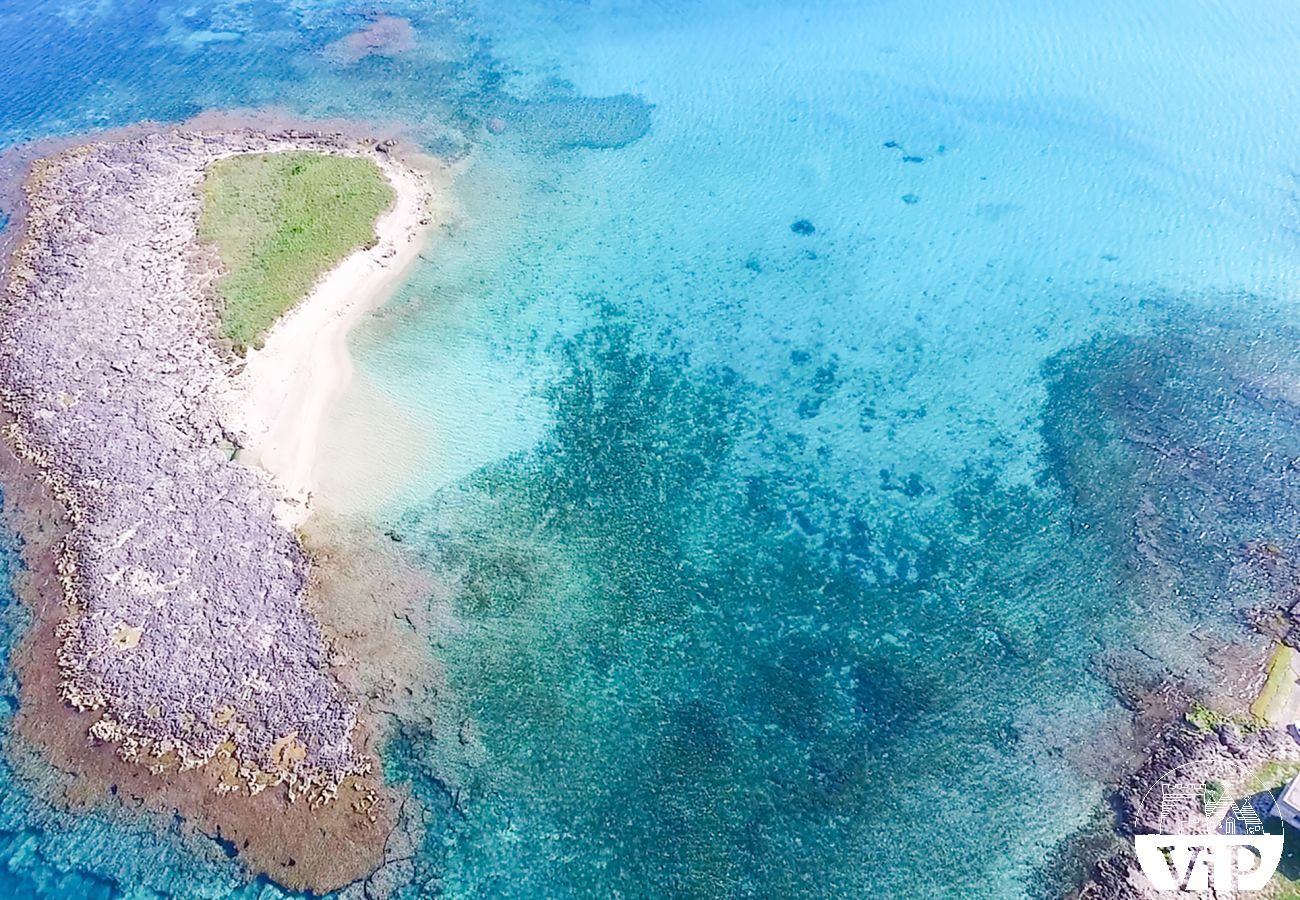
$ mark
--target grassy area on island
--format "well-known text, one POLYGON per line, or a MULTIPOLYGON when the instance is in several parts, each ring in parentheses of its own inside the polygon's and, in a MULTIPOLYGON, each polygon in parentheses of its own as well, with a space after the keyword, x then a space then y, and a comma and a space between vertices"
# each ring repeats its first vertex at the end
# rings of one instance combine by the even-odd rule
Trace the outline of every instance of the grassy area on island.
POLYGON ((217 286, 222 300, 221 333, 241 352, 257 342, 275 320, 305 296, 323 274, 355 250, 374 244, 376 219, 395 201, 394 190, 376 163, 368 159, 314 152, 241 154, 214 162, 204 181, 200 237, 215 244, 226 269, 217 286))

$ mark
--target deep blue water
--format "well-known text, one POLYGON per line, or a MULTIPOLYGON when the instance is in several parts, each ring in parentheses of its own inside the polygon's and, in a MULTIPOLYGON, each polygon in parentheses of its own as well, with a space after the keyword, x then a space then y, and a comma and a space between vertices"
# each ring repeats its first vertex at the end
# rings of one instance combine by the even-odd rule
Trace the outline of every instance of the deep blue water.
MULTIPOLYGON (((1300 528, 1290 484, 1300 445, 1293 301, 1300 281, 1298 10, 1282 3, 860 3, 482 2, 384 5, 416 27, 414 50, 343 65, 325 48, 366 21, 350 4, 0 4, 0 144, 212 109, 264 107, 401 122, 428 150, 459 159, 454 218, 406 289, 354 337, 359 379, 331 424, 325 492, 398 536, 442 586, 428 648, 448 677, 435 706, 401 727, 385 752, 390 777, 409 786, 428 814, 420 852, 404 876, 408 895, 1044 896, 1071 874, 1063 849, 1074 832, 1104 820, 1105 791, 1135 750, 1125 691, 1175 670, 1194 693, 1214 694, 1213 653, 1235 642, 1258 647, 1241 614, 1270 594, 1247 549, 1267 541, 1289 551, 1300 528), (396 479, 383 454, 396 446, 412 461, 396 479)), ((59 813, 56 777, 11 748, 0 776, 0 896, 276 896, 274 885, 246 883, 217 847, 181 838, 175 824, 59 813)), ((20 632, 22 612, 9 604, 7 636, 20 632)))

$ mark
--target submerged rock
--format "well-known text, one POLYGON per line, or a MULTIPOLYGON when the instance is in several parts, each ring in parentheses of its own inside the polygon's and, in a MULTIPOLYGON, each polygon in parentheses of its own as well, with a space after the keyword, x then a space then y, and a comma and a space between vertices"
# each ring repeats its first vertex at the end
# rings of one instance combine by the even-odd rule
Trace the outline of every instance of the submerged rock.
POLYGON ((558 90, 542 97, 525 99, 507 95, 499 97, 484 109, 485 126, 493 135, 505 131, 508 123, 512 135, 517 135, 527 147, 544 152, 583 149, 617 149, 630 145, 648 133, 651 127, 651 105, 641 98, 630 94, 601 97, 584 97, 568 91, 558 90))
POLYGON ((389 15, 378 15, 368 25, 349 34, 328 46, 325 52, 330 59, 346 64, 356 63, 372 55, 390 57, 415 48, 415 31, 407 19, 389 15))

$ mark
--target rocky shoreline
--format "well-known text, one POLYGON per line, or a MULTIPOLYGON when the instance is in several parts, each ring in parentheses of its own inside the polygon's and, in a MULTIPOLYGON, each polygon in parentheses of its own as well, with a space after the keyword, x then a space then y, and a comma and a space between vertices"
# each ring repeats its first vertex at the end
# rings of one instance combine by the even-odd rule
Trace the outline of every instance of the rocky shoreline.
POLYGON ((220 270, 211 252, 198 243, 199 186, 208 163, 237 153, 300 150, 361 155, 387 154, 392 145, 303 128, 230 127, 219 130, 168 129, 105 139, 63 150, 32 162, 9 235, 13 248, 0 273, 0 399, 13 458, 3 467, 6 515, 23 538, 29 575, 18 591, 37 618, 17 665, 23 684, 23 735, 44 749, 56 768, 87 777, 83 792, 119 795, 121 786, 145 778, 140 805, 179 808, 204 831, 230 845, 248 867, 289 885, 320 891, 347 885, 384 865, 396 817, 370 762, 373 735, 362 719, 358 699, 333 674, 339 655, 308 606, 314 574, 300 535, 281 524, 274 514, 280 491, 268 475, 233 459, 241 439, 224 420, 236 358, 217 342, 212 286, 220 270))
MULTIPOLYGON (((1136 834, 1195 834, 1204 832, 1204 820, 1194 801, 1187 801, 1179 811, 1187 824, 1170 827, 1168 805, 1162 807, 1161 799, 1177 791, 1199 798, 1208 779, 1226 779, 1238 773, 1244 780, 1270 763, 1300 763, 1300 745, 1282 729, 1270 728, 1246 732, 1231 724, 1223 724, 1205 734, 1180 725, 1170 727, 1161 737, 1144 767, 1115 794, 1120 836, 1128 842, 1136 834)), ((1141 900, 1163 896, 1142 873, 1131 847, 1126 846, 1096 861, 1090 876, 1077 895, 1094 900, 1141 900)))
MULTIPOLYGON (((1300 766, 1300 742, 1283 727, 1255 719, 1249 710, 1264 680, 1269 656, 1245 653, 1244 644, 1234 647, 1242 656, 1220 670, 1222 683, 1211 708, 1202 705, 1172 672, 1155 681, 1138 678, 1128 679, 1116 669, 1106 666, 1112 689, 1132 714, 1140 743, 1139 762, 1108 797, 1113 815, 1109 838, 1102 841, 1090 827, 1064 841, 1061 858, 1051 860, 1044 871, 1054 877, 1053 867, 1071 857, 1079 864, 1082 878, 1068 896, 1085 900, 1152 900, 1167 895, 1155 889, 1142 871, 1133 848, 1133 837, 1140 834, 1203 834, 1206 821, 1198 801, 1209 781, 1223 782, 1237 801, 1260 793, 1262 774, 1271 766, 1300 766)), ((1262 574, 1273 593, 1270 601, 1247 616, 1253 630, 1300 650, 1300 605, 1295 598, 1298 572, 1286 556, 1252 545, 1240 555, 1243 567, 1262 574)), ((1263 816, 1271 807, 1271 795, 1254 802, 1263 816)))
MULTIPOLYGON (((1228 781, 1275 760, 1268 777, 1284 781, 1300 748, 1283 727, 1297 716, 1295 678, 1271 678, 1277 645, 1300 646, 1300 508, 1295 489, 1300 453, 1300 365, 1293 322, 1261 315, 1250 298, 1217 296, 1213 315, 1171 298, 1160 317, 1131 334, 1102 334, 1056 353, 1042 365, 1047 392, 1042 418, 1045 474, 1062 493, 1073 529, 1102 551, 1120 608, 1128 605, 1128 641, 1110 643, 1091 658, 1090 675, 1108 686, 1124 710, 1096 742, 1117 765, 1094 780, 1110 787, 1094 821, 1074 835, 1064 835, 1033 877, 1052 889, 1043 896, 1138 897, 1151 895, 1135 860, 1133 835, 1157 829, 1149 794, 1159 785, 1182 789, 1182 801, 1200 800, 1209 781, 1228 781)), ((1195 834, 1210 827, 1200 812, 1195 834)))
MULTIPOLYGON (((1270 810, 1273 796, 1260 794, 1261 788, 1276 788, 1260 777, 1271 767, 1292 767, 1286 771, 1300 771, 1300 742, 1284 727, 1254 719, 1249 709, 1265 679, 1268 656, 1246 654, 1242 644, 1232 648, 1244 655, 1220 672, 1223 682, 1211 708, 1202 705, 1172 672, 1155 681, 1127 677, 1117 669, 1104 666, 1113 690, 1133 716, 1139 744, 1138 763, 1108 797, 1113 815, 1103 837, 1090 826, 1063 842, 1060 854, 1043 869, 1051 884, 1058 880, 1062 864, 1068 869, 1072 859, 1081 877, 1067 896, 1081 900, 1154 900, 1168 895, 1155 889, 1142 871, 1134 851, 1133 838, 1140 834, 1203 834, 1206 821, 1198 800, 1209 781, 1225 783, 1235 800, 1257 796, 1253 804, 1263 816, 1270 810), (1165 797, 1181 798, 1171 804, 1165 797)), ((1285 556, 1253 545, 1242 554, 1243 565, 1263 574, 1274 592, 1272 601, 1253 611, 1248 618, 1254 630, 1300 650, 1300 604, 1294 597, 1300 574, 1285 556)))

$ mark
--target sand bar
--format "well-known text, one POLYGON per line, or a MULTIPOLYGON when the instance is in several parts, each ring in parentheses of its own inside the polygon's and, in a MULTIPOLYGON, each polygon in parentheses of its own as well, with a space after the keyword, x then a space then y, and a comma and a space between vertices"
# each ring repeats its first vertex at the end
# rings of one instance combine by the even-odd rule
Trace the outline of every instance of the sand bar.
POLYGON ((222 422, 241 439, 241 461, 261 466, 275 478, 284 495, 276 510, 282 522, 295 527, 310 515, 310 499, 317 486, 316 466, 321 428, 329 405, 348 384, 352 369, 346 343, 348 333, 364 316, 391 296, 418 260, 432 226, 444 218, 432 181, 440 175, 429 159, 418 168, 387 153, 371 154, 397 193, 394 205, 376 224, 376 246, 350 255, 321 280, 309 297, 278 321, 260 347, 249 351, 243 368, 234 375, 222 422))

